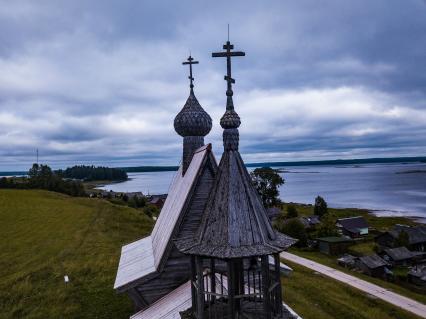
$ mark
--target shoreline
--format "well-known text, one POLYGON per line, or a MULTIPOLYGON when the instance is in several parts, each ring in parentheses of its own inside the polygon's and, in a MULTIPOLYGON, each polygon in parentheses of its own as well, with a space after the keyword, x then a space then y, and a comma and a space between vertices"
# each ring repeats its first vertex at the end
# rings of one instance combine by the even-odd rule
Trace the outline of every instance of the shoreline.
MULTIPOLYGON (((374 209, 355 207, 338 207, 330 206, 327 208, 334 210, 344 210, 359 211, 362 215, 362 213, 366 213, 371 216, 379 218, 401 218, 419 224, 426 224, 426 217, 415 215, 408 215, 401 211, 395 211, 383 209, 374 209)), ((292 205, 299 206, 307 208, 313 208, 314 205, 310 204, 293 202, 283 202, 284 205, 292 205)))

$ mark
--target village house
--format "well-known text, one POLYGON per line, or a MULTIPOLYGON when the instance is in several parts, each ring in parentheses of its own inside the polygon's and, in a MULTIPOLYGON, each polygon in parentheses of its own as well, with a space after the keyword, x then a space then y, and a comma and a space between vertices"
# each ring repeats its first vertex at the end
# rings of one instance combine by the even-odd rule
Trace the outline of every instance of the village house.
POLYGON ((404 237, 407 237, 407 248, 412 251, 426 252, 426 225, 411 226, 405 225, 395 225, 392 229, 377 236, 376 236, 375 240, 381 248, 393 248, 401 246, 401 240, 405 240, 404 237), (402 234, 403 232, 407 235, 402 234))
POLYGON ((347 268, 354 268, 356 265, 356 261, 357 257, 354 256, 349 254, 344 254, 343 256, 337 259, 339 265, 344 267, 347 268))
POLYGON ((376 254, 372 254, 374 255, 365 256, 357 258, 355 263, 357 268, 361 270, 364 273, 373 277, 385 278, 387 275, 391 275, 393 273, 389 269, 389 265, 386 261, 376 254))
POLYGON ((418 254, 415 253, 410 251, 405 247, 398 247, 396 248, 388 248, 386 249, 380 254, 383 259, 387 262, 393 266, 406 266, 412 264, 415 260, 418 255, 418 254))
POLYGON ((426 289, 426 265, 420 265, 415 267, 414 267, 408 272, 407 277, 408 281, 414 284, 422 287, 426 289))
POLYGON ((167 197, 167 194, 164 194, 160 195, 155 195, 151 196, 150 200, 149 200, 148 204, 156 206, 157 208, 161 210, 164 204, 167 197))
POLYGON ((361 216, 356 216, 358 217, 353 217, 337 219, 336 223, 336 227, 337 227, 340 234, 351 237, 351 238, 355 238, 363 236, 368 235, 369 231, 369 227, 368 224, 365 219, 361 216))
POLYGON ((311 215, 309 216, 304 216, 299 218, 300 222, 304 225, 305 229, 312 229, 314 228, 321 223, 320 219, 318 215, 311 215))
POLYGON ((317 238, 319 250, 321 252, 330 255, 339 255, 343 254, 347 252, 348 247, 354 244, 354 241, 350 238, 342 237, 338 237, 330 236, 332 237, 327 237, 317 238))

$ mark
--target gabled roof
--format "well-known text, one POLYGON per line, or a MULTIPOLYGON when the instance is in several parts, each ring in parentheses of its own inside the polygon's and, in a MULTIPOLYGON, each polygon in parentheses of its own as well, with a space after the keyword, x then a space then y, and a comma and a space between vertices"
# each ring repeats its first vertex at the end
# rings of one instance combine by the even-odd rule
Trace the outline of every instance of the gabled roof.
POLYGON ((422 243, 426 242, 426 226, 424 225, 420 225, 412 227, 408 226, 396 225, 393 229, 388 232, 392 237, 397 238, 398 238, 399 234, 399 233, 403 231, 407 233, 409 238, 409 244, 415 244, 422 243))
POLYGON ((388 266, 388 263, 376 254, 372 254, 374 255, 359 257, 359 259, 360 261, 365 264, 368 268, 373 269, 384 266, 388 266))
POLYGON ((368 224, 365 219, 361 216, 356 216, 358 217, 353 217, 337 219, 336 223, 340 224, 342 227, 353 232, 357 230, 357 229, 368 228, 368 224))
POLYGON ((158 274, 161 262, 167 260, 168 252, 167 248, 173 245, 172 236, 179 223, 182 218, 189 200, 192 189, 197 183, 200 171, 202 170, 209 156, 216 169, 216 163, 213 155, 211 152, 211 145, 206 145, 197 150, 185 175, 181 175, 182 166, 180 167, 171 184, 168 195, 151 235, 142 239, 127 245, 123 246, 116 278, 114 288, 118 290, 126 290, 128 285, 140 280, 148 280, 158 274))
MULTIPOLYGON (((154 258, 154 262, 156 269, 159 269, 162 262, 166 256, 166 249, 171 243, 173 233, 178 225, 178 221, 183 217, 182 213, 188 203, 188 198, 199 177, 202 168, 207 160, 207 156, 211 153, 211 143, 202 147, 196 151, 188 168, 185 174, 182 176, 182 164, 180 167, 173 180, 169 190, 169 193, 156 223, 152 232, 152 245, 154 258)), ((213 155, 211 160, 215 162, 213 155)))
POLYGON ((142 239, 127 245, 123 246, 116 278, 114 286, 114 289, 118 289, 123 286, 138 279, 156 271, 153 254, 151 235, 142 239))
POLYGON ((178 249, 185 253, 222 258, 232 258, 265 255, 281 252, 296 242, 294 239, 278 232, 273 229, 265 209, 258 194, 253 186, 249 175, 238 151, 234 150, 227 150, 223 154, 207 205, 203 215, 198 234, 194 237, 183 239, 176 242, 178 249))
POLYGON ((395 261, 399 261, 413 258, 417 254, 414 254, 405 247, 400 247, 396 248, 392 248, 386 249, 384 250, 387 255, 393 260, 395 261))

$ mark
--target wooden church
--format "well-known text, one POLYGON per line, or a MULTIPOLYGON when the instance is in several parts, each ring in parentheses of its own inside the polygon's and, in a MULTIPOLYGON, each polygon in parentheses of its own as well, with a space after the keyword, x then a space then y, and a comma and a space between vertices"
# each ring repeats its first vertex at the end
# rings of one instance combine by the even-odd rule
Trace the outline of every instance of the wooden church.
POLYGON ((194 92, 192 65, 199 63, 190 56, 185 64, 189 64, 190 94, 183 108, 175 118, 174 125, 176 132, 183 137, 183 149, 182 164, 173 180, 166 200, 151 235, 123 247, 114 287, 119 292, 126 292, 134 302, 137 313, 131 319, 153 319, 190 318, 199 319, 222 318, 254 318, 259 319, 298 318, 282 301, 279 253, 294 244, 295 240, 274 230, 259 196, 251 183, 250 177, 238 150, 240 119, 234 108, 232 84, 236 82, 231 75, 231 56, 245 56, 244 52, 233 51, 233 46, 228 40, 223 47, 225 51, 211 54, 215 57, 225 57, 227 61, 226 111, 220 121, 223 132, 224 151, 218 166, 210 144, 204 145, 204 138, 212 129, 212 119, 203 109, 196 98, 194 92))

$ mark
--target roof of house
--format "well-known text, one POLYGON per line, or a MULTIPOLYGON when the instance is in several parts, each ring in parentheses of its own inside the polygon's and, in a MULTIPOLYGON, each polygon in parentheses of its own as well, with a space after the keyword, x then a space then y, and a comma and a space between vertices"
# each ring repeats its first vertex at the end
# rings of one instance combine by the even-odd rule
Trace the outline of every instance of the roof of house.
POLYGON ((191 292, 191 283, 192 282, 188 281, 171 292, 151 305, 147 309, 142 310, 130 317, 130 319, 180 319, 180 312, 186 310, 192 306, 191 292))
POLYGON ((368 267, 368 268, 373 269, 388 265, 388 263, 379 256, 376 254, 372 254, 374 255, 358 257, 360 258, 358 259, 368 267))
POLYGON ((170 187, 169 193, 151 235, 153 244, 152 243, 155 265, 158 269, 163 259, 166 249, 172 238, 172 234, 175 228, 183 210, 188 197, 191 192, 191 190, 196 184, 202 165, 205 161, 207 156, 211 151, 211 143, 202 147, 196 151, 190 164, 185 174, 182 176, 182 164, 180 167, 174 178, 170 187))
POLYGON ((311 225, 315 225, 320 223, 320 220, 318 215, 309 215, 311 216, 307 216, 301 217, 304 219, 311 225))
POLYGON ((407 273, 410 275, 416 277, 421 278, 421 280, 426 281, 426 265, 421 266, 414 267, 407 273))
POLYGON ((416 254, 414 254, 405 247, 399 247, 397 248, 393 248, 385 249, 384 251, 391 259, 395 261, 399 261, 413 258, 416 254))
POLYGON ((340 262, 347 264, 353 263, 356 259, 357 257, 354 256, 349 254, 344 254, 343 256, 337 259, 340 262))
POLYGON ((361 215, 356 217, 342 218, 337 220, 336 223, 340 224, 342 227, 349 231, 354 232, 358 232, 358 230, 364 228, 368 228, 368 224, 365 219, 361 215))
POLYGON ((331 237, 325 237, 317 238, 318 241, 326 242, 331 243, 344 243, 353 242, 353 239, 345 237, 329 236, 331 237))
POLYGON ((398 238, 400 232, 405 231, 408 235, 410 244, 416 244, 426 242, 426 225, 420 225, 411 227, 409 226, 396 225, 393 229, 388 232, 392 237, 397 238, 398 238))

